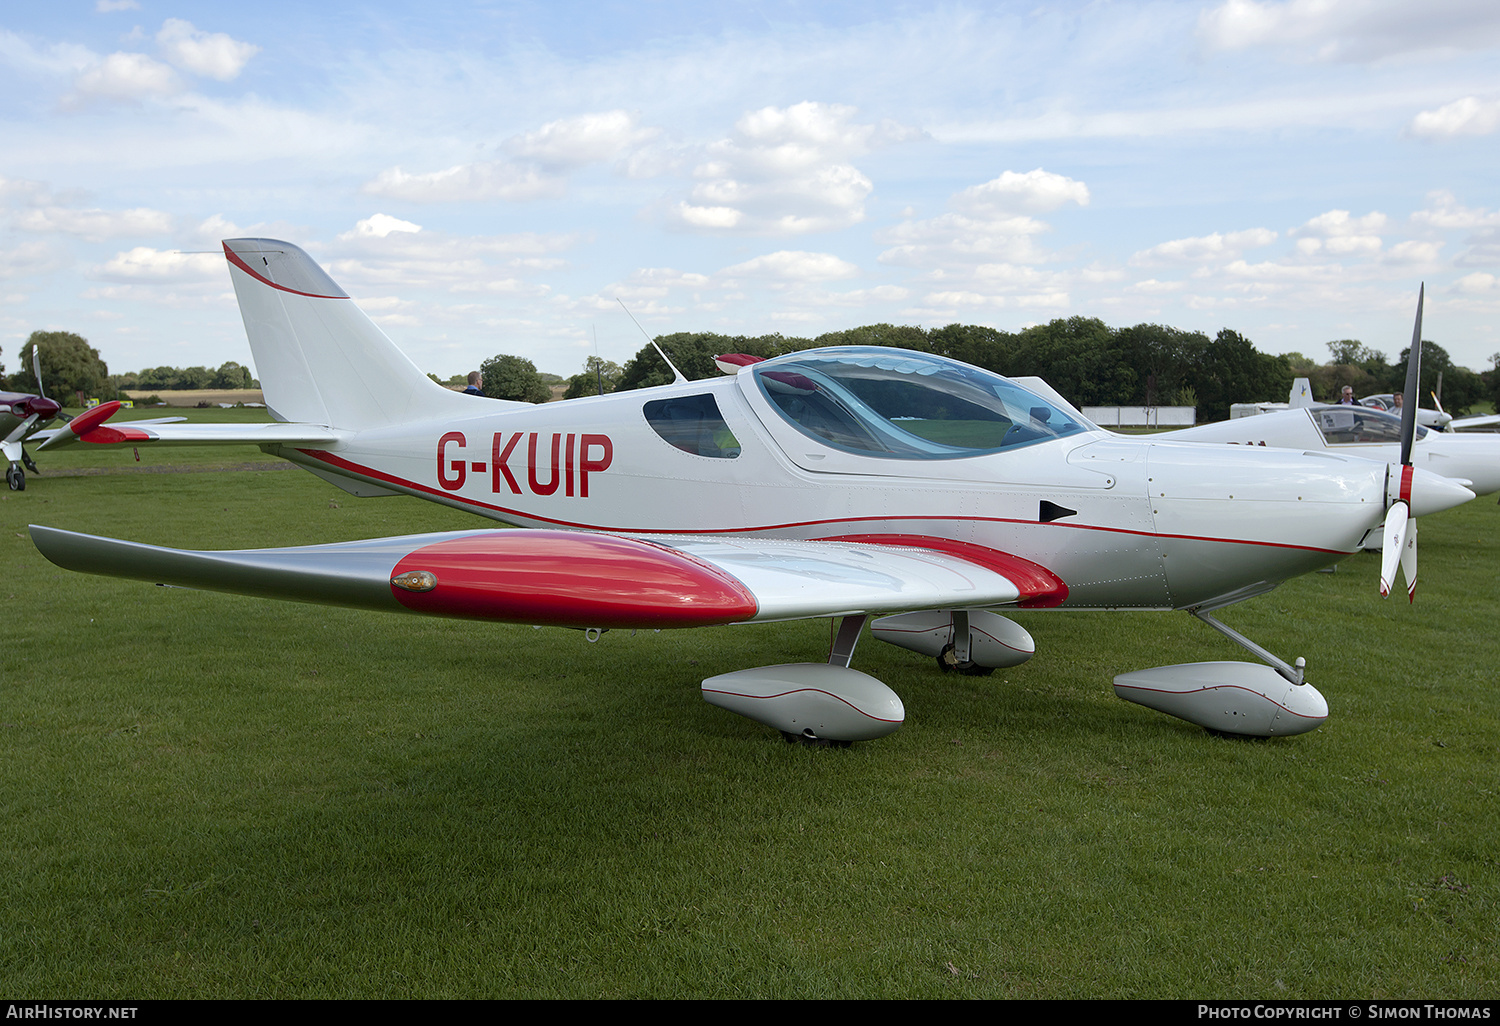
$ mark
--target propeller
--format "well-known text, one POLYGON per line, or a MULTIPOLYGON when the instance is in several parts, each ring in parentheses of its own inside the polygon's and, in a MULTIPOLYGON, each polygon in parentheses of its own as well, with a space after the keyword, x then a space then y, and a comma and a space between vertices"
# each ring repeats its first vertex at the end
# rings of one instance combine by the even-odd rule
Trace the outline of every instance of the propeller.
POLYGON ((40 359, 39 346, 33 343, 33 357, 32 361, 34 374, 36 378, 38 389, 38 393, 41 397, 46 398, 42 378, 40 359))
POLYGON ((1401 436, 1400 465, 1390 464, 1387 471, 1387 506, 1382 553, 1380 592, 1383 597, 1388 597, 1394 585, 1396 568, 1399 563, 1407 584, 1409 601, 1414 601, 1417 580, 1416 523, 1410 512, 1413 465, 1411 459, 1416 430, 1418 385, 1420 372, 1421 331, 1425 284, 1420 289, 1412 342, 1409 353, 1401 416, 1401 436))
MULTIPOLYGON (((40 361, 40 347, 33 342, 32 364, 35 377, 37 382, 38 394, 41 398, 46 399, 42 376, 40 361)), ((65 423, 72 420, 71 416, 63 412, 59 408, 53 416, 65 423)))

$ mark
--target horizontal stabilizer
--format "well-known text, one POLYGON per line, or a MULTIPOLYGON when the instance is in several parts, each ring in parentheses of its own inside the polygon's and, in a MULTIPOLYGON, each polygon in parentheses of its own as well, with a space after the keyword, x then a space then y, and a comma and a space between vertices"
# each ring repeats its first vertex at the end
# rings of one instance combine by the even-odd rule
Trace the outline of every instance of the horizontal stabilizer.
POLYGON ((288 423, 233 424, 219 423, 176 423, 184 418, 107 423, 122 404, 115 400, 93 408, 59 428, 54 429, 37 450, 55 449, 80 442, 95 444, 119 444, 228 445, 232 444, 312 446, 323 447, 338 441, 345 433, 320 425, 288 423))

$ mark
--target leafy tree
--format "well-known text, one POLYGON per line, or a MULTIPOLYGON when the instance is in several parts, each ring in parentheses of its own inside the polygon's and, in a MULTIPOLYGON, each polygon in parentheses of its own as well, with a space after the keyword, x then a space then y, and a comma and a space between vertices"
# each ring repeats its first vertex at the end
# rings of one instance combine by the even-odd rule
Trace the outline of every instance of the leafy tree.
MULTIPOLYGON (((1431 406, 1431 393, 1436 391, 1440 374, 1443 382, 1441 395, 1444 409, 1451 414, 1460 415, 1467 413, 1473 404, 1486 397, 1482 376, 1471 370, 1455 365, 1446 350, 1438 344, 1424 339, 1422 343, 1418 404, 1431 406)), ((1388 391, 1397 391, 1405 388, 1405 367, 1410 354, 1410 346, 1400 352, 1401 377, 1388 391)))
POLYGON ((1280 400, 1289 392, 1292 378, 1290 365, 1282 357, 1259 353, 1250 341, 1227 327, 1221 331, 1204 351, 1194 386, 1199 399, 1199 418, 1211 421, 1227 419, 1232 403, 1280 400))
POLYGON ((1136 402, 1139 391, 1137 371, 1118 352, 1112 330, 1098 319, 1075 316, 1028 328, 1021 332, 1006 364, 999 372, 1012 376, 1038 375, 1077 405, 1125 405, 1136 402))
POLYGON ((1344 385, 1349 385, 1358 397, 1385 391, 1383 379, 1373 375, 1359 366, 1351 364, 1326 364, 1313 368, 1303 376, 1309 377, 1315 400, 1326 402, 1337 402, 1344 385))
POLYGON ((492 398, 538 403, 547 402, 551 397, 551 391, 535 367, 532 361, 512 355, 498 354, 485 361, 479 368, 484 380, 484 394, 492 398))
POLYGON ((826 333, 813 340, 814 347, 839 346, 884 346, 926 352, 931 351, 927 331, 917 326, 898 326, 885 323, 880 323, 851 329, 826 333))
POLYGON ((623 372, 619 364, 595 356, 591 356, 586 359, 584 371, 568 379, 568 386, 562 398, 569 399, 591 395, 604 394, 613 391, 623 372))
POLYGON ((963 325, 954 323, 928 332, 927 342, 931 352, 997 372, 1010 361, 1012 351, 1017 341, 1017 336, 1009 332, 983 326, 963 325))
POLYGON ((1136 393, 1131 402, 1152 406, 1161 405, 1196 405, 1197 368, 1201 366, 1203 355, 1210 343, 1205 334, 1154 324, 1141 324, 1115 332, 1114 347, 1118 359, 1136 371, 1136 393), (1178 403, 1178 395, 1193 393, 1195 401, 1191 403, 1178 403))
POLYGON ((37 387, 31 369, 33 365, 32 352, 40 346, 42 376, 45 394, 66 405, 74 402, 75 396, 80 394, 85 398, 101 396, 107 392, 109 375, 106 364, 85 338, 72 332, 52 331, 34 331, 21 350, 20 368, 11 379, 11 387, 27 391, 37 387))
MULTIPOLYGON (((778 335, 760 337, 728 336, 712 333, 695 333, 683 332, 658 337, 656 341, 688 380, 696 380, 715 377, 721 374, 714 362, 716 356, 731 353, 740 353, 768 358, 781 354, 782 337, 778 335)), ((653 347, 647 344, 623 368, 614 390, 621 391, 671 383, 675 377, 653 347)))
POLYGON ((217 389, 244 389, 253 387, 249 369, 233 361, 228 361, 219 367, 214 374, 209 387, 217 389))
POLYGON ((1333 364, 1356 365, 1362 366, 1371 363, 1385 363, 1384 355, 1356 340, 1347 339, 1327 342, 1327 346, 1330 350, 1333 364))

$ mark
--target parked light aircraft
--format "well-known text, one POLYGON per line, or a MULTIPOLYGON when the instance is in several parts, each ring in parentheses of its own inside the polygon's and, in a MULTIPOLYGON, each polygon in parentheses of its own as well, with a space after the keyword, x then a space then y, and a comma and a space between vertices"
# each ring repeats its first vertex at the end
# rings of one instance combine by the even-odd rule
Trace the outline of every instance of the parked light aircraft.
POLYGON ((38 349, 33 346, 33 367, 39 390, 37 394, 0 391, 0 455, 6 463, 6 483, 11 491, 25 490, 26 482, 23 466, 36 473, 36 465, 23 447, 23 442, 40 431, 47 424, 62 414, 60 404, 46 397, 41 387, 41 374, 38 349))
POLYGON ((1415 581, 1415 536, 1404 515, 1444 509, 1473 497, 1466 488, 1413 466, 1326 454, 1194 445, 1112 435, 1011 380, 949 359, 900 350, 852 347, 726 361, 734 375, 538 406, 463 396, 432 383, 304 252, 287 242, 243 238, 223 244, 267 403, 279 422, 265 425, 110 425, 107 405, 80 416, 48 443, 254 443, 358 495, 411 494, 526 528, 433 534, 271 550, 180 551, 32 526, 32 538, 47 558, 66 568, 212 590, 397 611, 587 629, 688 627, 821 617, 837 621, 828 662, 756 667, 703 680, 707 700, 807 740, 851 741, 888 735, 904 720, 902 701, 881 682, 848 665, 868 617, 875 637, 935 657, 943 668, 976 674, 1025 661, 1035 648, 1030 635, 996 608, 1187 610, 1269 663, 1205 662, 1119 675, 1119 695, 1224 733, 1285 736, 1312 729, 1327 718, 1327 701, 1303 676, 1303 659, 1291 666, 1215 619, 1213 612, 1346 556, 1384 519, 1388 577, 1399 560, 1415 581))
MULTIPOLYGON (((1431 430, 1444 431, 1454 418, 1440 409, 1418 408, 1418 424, 1431 430)), ((1383 410, 1399 415, 1401 407, 1397 406, 1394 394, 1378 394, 1364 397, 1359 400, 1360 405, 1383 410)))
MULTIPOLYGON (((1166 436, 1175 441, 1275 447, 1358 456, 1385 463, 1401 460, 1402 415, 1360 405, 1318 405, 1181 429, 1166 436)), ((1434 431, 1418 425, 1411 451, 1412 462, 1418 467, 1466 483, 1477 495, 1500 491, 1500 436, 1434 431)))

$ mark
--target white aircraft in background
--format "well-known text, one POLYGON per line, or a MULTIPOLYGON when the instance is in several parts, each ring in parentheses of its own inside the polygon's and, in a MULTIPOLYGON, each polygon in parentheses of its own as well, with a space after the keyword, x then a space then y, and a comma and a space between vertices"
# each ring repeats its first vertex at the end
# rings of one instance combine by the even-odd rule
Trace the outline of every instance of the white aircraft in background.
MULTIPOLYGON (((1443 432, 1454 418, 1441 409, 1419 408, 1417 412, 1419 426, 1443 432)), ((1364 397, 1359 400, 1360 405, 1380 409, 1399 417, 1402 408, 1396 404, 1394 394, 1377 394, 1364 397)))
POLYGON ((430 381, 305 253, 287 242, 242 238, 223 244, 273 425, 111 426, 108 404, 80 416, 48 443, 254 443, 358 495, 412 494, 524 528, 421 535, 282 549, 185 552, 32 526, 32 538, 47 558, 66 568, 197 588, 358 607, 587 629, 691 627, 821 617, 839 621, 827 662, 756 667, 703 680, 707 700, 807 740, 851 741, 888 735, 904 720, 902 701, 881 682, 848 666, 867 618, 875 637, 937 658, 943 668, 976 674, 1025 661, 1035 648, 1029 633, 995 608, 1186 610, 1269 663, 1206 662, 1118 675, 1116 693, 1220 732, 1255 735, 1299 734, 1325 721, 1328 704, 1303 673, 1221 623, 1211 614, 1348 555, 1384 519, 1386 578, 1399 562, 1415 584, 1415 534, 1405 516, 1445 509, 1473 497, 1465 487, 1402 462, 1114 436, 1011 380, 949 359, 900 350, 858 347, 812 350, 765 361, 729 356, 731 376, 537 406, 455 394, 430 381))
MULTIPOLYGON (((1365 457, 1383 463, 1402 462, 1403 421, 1400 414, 1360 405, 1319 405, 1263 414, 1173 431, 1163 437, 1182 442, 1264 446, 1365 457)), ((1463 482, 1479 495, 1500 491, 1500 435, 1468 434, 1434 431, 1417 425, 1410 460, 1415 466, 1463 482)))

